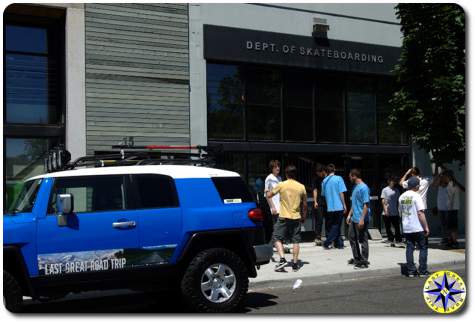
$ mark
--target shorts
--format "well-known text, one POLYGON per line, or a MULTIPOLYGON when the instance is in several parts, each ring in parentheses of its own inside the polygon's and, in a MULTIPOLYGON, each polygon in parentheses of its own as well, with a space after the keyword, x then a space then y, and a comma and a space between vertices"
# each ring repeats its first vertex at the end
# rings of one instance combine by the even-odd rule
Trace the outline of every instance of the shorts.
POLYGON ((455 232, 458 228, 458 210, 450 210, 449 212, 448 210, 447 223, 447 229, 453 231, 451 230, 455 230, 455 232))
POLYGON ((275 224, 274 229, 274 240, 278 240, 282 242, 300 243, 301 239, 300 233, 301 231, 301 224, 300 219, 295 220, 283 218, 279 218, 275 224))

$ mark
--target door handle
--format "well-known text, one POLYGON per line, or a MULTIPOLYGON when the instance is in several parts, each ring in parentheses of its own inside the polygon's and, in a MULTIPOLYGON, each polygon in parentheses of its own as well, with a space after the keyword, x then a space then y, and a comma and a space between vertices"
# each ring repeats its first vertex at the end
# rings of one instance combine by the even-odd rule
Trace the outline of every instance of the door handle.
POLYGON ((127 221, 123 222, 114 222, 112 223, 112 227, 116 229, 122 229, 135 228, 136 226, 136 222, 134 221, 127 221))

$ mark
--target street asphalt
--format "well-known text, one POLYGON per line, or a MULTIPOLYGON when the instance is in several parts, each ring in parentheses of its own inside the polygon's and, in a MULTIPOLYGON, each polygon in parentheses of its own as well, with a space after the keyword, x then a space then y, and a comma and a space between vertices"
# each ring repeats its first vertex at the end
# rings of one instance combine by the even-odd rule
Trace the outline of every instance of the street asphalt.
MULTIPOLYGON (((292 283, 287 287, 270 287, 250 289, 247 301, 242 313, 259 314, 404 314, 432 314, 431 310, 425 305, 422 294, 422 290, 425 279, 421 278, 409 278, 399 275, 391 274, 386 277, 367 277, 360 279, 351 279, 334 282, 329 282, 307 285, 303 282, 300 288, 292 291, 292 283)), ((190 315, 197 315, 185 311, 183 304, 172 295, 159 294, 132 293, 128 291, 93 292, 69 296, 65 299, 46 303, 30 302, 24 310, 29 313, 186 313, 190 315)), ((454 270, 464 279, 466 278, 465 267, 460 265, 444 268, 454 270)))

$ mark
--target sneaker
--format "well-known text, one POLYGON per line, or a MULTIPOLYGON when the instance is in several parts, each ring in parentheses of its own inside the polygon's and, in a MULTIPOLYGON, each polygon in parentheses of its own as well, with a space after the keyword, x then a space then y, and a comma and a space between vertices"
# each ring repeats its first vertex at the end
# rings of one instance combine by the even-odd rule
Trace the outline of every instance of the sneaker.
POLYGON ((292 270, 295 272, 297 272, 300 268, 298 263, 296 263, 292 262, 292 270))
POLYGON ((421 277, 427 277, 431 275, 431 274, 430 272, 426 270, 427 271, 420 272, 419 275, 421 277))
POLYGON ((277 263, 275 267, 275 271, 277 271, 282 270, 287 264, 287 260, 286 262, 285 258, 281 258, 279 262, 280 263, 277 263))
POLYGON ((417 272, 412 272, 410 273, 409 274, 408 272, 407 277, 412 278, 417 277, 418 276, 417 272))
POLYGON ((327 246, 323 245, 323 249, 328 250, 334 249, 333 248, 333 246, 329 245, 331 246, 327 246))
POLYGON ((392 242, 391 242, 390 246, 392 247, 396 247, 396 244, 392 242))
POLYGON ((390 241, 386 239, 387 240, 384 240, 381 242, 387 244, 392 242, 390 241))
POLYGON ((354 258, 352 258, 348 260, 348 265, 354 265, 355 263, 355 262, 354 258))
POLYGON ((354 265, 354 269, 365 269, 369 267, 363 262, 359 262, 354 265))
POLYGON ((323 243, 321 239, 315 239, 315 246, 322 246, 323 243))

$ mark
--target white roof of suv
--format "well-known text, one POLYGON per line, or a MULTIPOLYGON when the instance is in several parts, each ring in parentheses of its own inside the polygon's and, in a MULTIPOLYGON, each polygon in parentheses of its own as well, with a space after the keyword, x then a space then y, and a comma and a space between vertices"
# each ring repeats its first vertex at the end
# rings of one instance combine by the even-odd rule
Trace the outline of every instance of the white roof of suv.
POLYGON ((132 166, 117 166, 88 168, 81 168, 45 174, 29 178, 34 179, 54 177, 63 177, 82 176, 101 175, 132 174, 142 174, 146 173, 151 174, 157 174, 166 175, 175 178, 200 178, 223 177, 240 177, 238 173, 230 171, 212 168, 198 166, 180 165, 136 165, 132 166))

